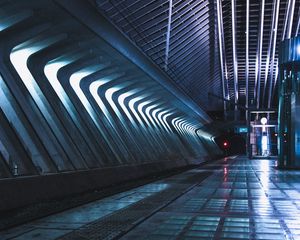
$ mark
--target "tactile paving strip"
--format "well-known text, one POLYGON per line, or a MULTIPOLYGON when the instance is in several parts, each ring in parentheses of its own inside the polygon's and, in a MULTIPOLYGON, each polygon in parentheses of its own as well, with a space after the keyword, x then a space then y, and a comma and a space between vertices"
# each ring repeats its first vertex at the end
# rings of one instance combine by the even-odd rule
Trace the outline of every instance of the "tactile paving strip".
POLYGON ((195 186, 212 173, 195 172, 186 178, 186 176, 172 184, 165 190, 159 193, 146 198, 142 201, 133 204, 126 208, 115 212, 112 214, 84 226, 72 232, 67 234, 60 238, 62 240, 80 240, 87 239, 91 240, 98 239, 104 240, 115 239, 121 236, 148 217, 160 209, 164 207, 195 186))

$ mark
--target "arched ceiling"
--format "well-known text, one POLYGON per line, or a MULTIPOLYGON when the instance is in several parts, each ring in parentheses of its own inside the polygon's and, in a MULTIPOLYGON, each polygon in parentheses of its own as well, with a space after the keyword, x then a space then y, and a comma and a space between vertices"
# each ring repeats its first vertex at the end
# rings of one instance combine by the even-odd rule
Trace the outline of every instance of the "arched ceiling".
POLYGON ((263 107, 277 107, 277 101, 278 57, 279 43, 284 39, 293 37, 299 34, 300 16, 300 0, 175 0, 155 0, 151 1, 135 0, 96 0, 96 5, 99 11, 105 15, 171 77, 171 79, 197 103, 207 111, 222 110, 223 106, 222 101, 208 96, 208 92, 244 106, 263 107))

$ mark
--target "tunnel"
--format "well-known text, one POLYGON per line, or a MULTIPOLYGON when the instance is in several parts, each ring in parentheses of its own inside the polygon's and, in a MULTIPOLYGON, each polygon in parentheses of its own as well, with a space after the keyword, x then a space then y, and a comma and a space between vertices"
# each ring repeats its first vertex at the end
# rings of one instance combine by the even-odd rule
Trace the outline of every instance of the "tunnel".
POLYGON ((300 140, 299 133, 300 55, 300 2, 296 0, 148 0, 0 0, 0 239, 39 239, 43 240, 108 239, 300 239, 300 140))

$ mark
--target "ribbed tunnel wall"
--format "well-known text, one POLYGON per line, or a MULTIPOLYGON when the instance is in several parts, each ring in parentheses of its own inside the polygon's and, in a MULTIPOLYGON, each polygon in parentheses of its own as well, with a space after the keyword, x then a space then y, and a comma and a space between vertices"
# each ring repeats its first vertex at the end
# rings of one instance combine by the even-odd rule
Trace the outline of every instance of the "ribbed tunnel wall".
MULTIPOLYGON (((105 39, 107 32, 97 32, 76 15, 76 11, 83 10, 78 7, 85 1, 73 1, 69 9, 70 1, 23 1, 0 1, 0 75, 0 123, 0 186, 7 189, 7 195, 1 199, 0 210, 27 204, 34 201, 86 190, 172 168, 200 162, 210 157, 210 153, 215 146, 211 135, 203 130, 203 125, 208 123, 207 117, 194 107, 188 106, 186 101, 175 91, 173 86, 158 81, 150 67, 148 73, 143 66, 135 63, 139 60, 126 49, 126 45, 107 42, 109 38, 105 39), (14 197, 21 195, 22 200, 14 197)), ((105 23, 94 21, 88 17, 87 22, 92 22, 100 26, 105 23)), ((88 16, 94 13, 89 11, 88 16)))

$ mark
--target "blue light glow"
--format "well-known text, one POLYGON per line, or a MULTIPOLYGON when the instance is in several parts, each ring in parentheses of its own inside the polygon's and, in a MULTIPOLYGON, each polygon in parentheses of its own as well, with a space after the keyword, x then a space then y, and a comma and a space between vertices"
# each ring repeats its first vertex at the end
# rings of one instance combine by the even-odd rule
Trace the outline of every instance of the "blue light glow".
POLYGON ((267 136, 262 136, 261 142, 262 148, 262 152, 263 154, 268 151, 268 140, 267 136))
POLYGON ((300 45, 298 45, 297 48, 297 54, 300 55, 300 45))

